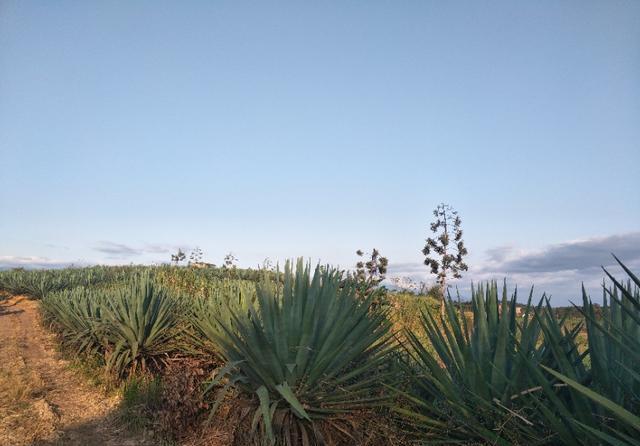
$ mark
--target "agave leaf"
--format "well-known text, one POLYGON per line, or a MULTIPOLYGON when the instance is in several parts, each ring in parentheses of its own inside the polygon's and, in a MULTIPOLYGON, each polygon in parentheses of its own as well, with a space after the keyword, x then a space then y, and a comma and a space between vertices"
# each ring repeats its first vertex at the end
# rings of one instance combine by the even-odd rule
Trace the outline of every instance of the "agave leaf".
MULTIPOLYGON (((590 433, 595 437, 613 446, 636 446, 640 445, 640 441, 635 440, 631 438, 627 438, 627 441, 622 440, 578 421, 576 422, 579 426, 590 433)), ((620 432, 618 435, 622 435, 620 432)))
POLYGON ((298 417, 306 419, 310 421, 310 417, 309 416, 299 401, 296 397, 287 383, 275 386, 282 397, 289 403, 291 407, 294 412, 298 417))
POLYGON ((275 437, 273 433, 271 419, 270 401, 268 389, 264 386, 260 386, 256 391, 260 404, 260 412, 264 422, 265 431, 267 436, 271 442, 275 442, 275 437))
POLYGON ((640 431, 640 418, 609 399, 601 395, 585 386, 580 384, 564 375, 544 366, 540 366, 554 376, 587 397, 605 408, 627 423, 635 429, 640 431))

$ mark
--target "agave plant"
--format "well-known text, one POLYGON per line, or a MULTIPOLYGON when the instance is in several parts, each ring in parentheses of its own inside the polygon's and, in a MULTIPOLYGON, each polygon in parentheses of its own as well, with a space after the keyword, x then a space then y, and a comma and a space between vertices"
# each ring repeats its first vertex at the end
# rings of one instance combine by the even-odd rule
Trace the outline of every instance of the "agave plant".
POLYGON ((583 307, 579 309, 585 319, 588 338, 589 369, 582 361, 561 361, 554 367, 546 367, 544 375, 541 371, 532 371, 544 393, 540 396, 534 395, 539 408, 547 423, 552 426, 562 442, 571 445, 594 444, 629 445, 636 446, 640 445, 640 357, 640 280, 621 261, 615 258, 629 277, 629 282, 625 285, 605 270, 613 285, 610 289, 603 285, 604 295, 600 314, 583 288, 583 307), (564 389, 553 388, 553 383, 562 383, 564 389))
MULTIPOLYGON (((549 304, 544 296, 536 307, 531 305, 532 291, 522 313, 518 316, 517 291, 508 299, 505 283, 500 300, 497 283, 492 283, 472 289, 470 322, 464 312, 464 305, 455 302, 448 296, 445 303, 445 315, 438 318, 427 311, 422 317, 424 336, 413 332, 406 333, 408 341, 407 349, 414 361, 406 366, 413 371, 415 388, 412 393, 400 392, 411 405, 395 409, 420 429, 425 440, 434 442, 480 441, 503 445, 522 443, 540 444, 546 441, 546 429, 534 418, 535 410, 522 399, 531 389, 530 370, 531 364, 553 364, 553 358, 542 335, 543 331, 533 313, 552 313, 549 304)), ((571 331, 561 336, 561 341, 570 346, 577 332, 571 331)), ((556 323, 555 328, 561 332, 561 323, 556 323)))
POLYGON ((592 377, 597 386, 596 390, 629 410, 640 411, 640 380, 637 372, 640 371, 640 280, 621 262, 615 258, 630 278, 626 285, 615 279, 609 272, 604 270, 614 285, 611 289, 604 287, 602 318, 598 318, 592 304, 583 289, 583 311, 587 324, 592 377))
POLYGON ((220 349, 216 340, 226 336, 223 326, 231 327, 234 323, 234 314, 248 313, 250 305, 255 302, 256 292, 255 283, 246 281, 213 279, 205 288, 202 296, 191 301, 191 315, 190 320, 196 331, 196 336, 191 339, 192 342, 215 354, 220 354, 220 349), (207 345, 202 345, 204 340, 207 345))
POLYGON ((105 326, 102 317, 102 310, 103 300, 100 294, 81 286, 68 292, 60 292, 46 295, 42 301, 41 308, 44 320, 55 328, 60 334, 62 342, 73 349, 77 354, 96 353, 104 346, 104 340, 105 326))
POLYGON ((288 261, 285 267, 283 283, 264 280, 258 285, 255 304, 244 300, 241 305, 230 305, 219 315, 204 315, 216 319, 204 332, 218 345, 226 364, 218 379, 225 376, 243 391, 257 396, 259 404, 254 417, 255 425, 262 426, 262 435, 271 443, 278 441, 287 444, 314 444, 322 441, 322 430, 318 426, 319 420, 326 420, 329 425, 333 415, 360 408, 369 408, 380 404, 385 398, 380 386, 382 369, 390 349, 389 338, 390 324, 384 311, 372 308, 372 299, 363 300, 356 298, 355 283, 343 282, 341 273, 335 270, 317 267, 311 278, 310 266, 299 259, 294 274, 288 261))
POLYGON ((104 319, 107 325, 106 334, 106 340, 111 346, 107 359, 107 367, 120 376, 127 372, 133 373, 139 369, 145 370, 148 366, 159 361, 171 348, 169 341, 175 336, 178 319, 176 310, 176 299, 163 288, 155 283, 149 275, 134 276, 129 285, 125 287, 121 287, 109 292, 102 311, 104 319))

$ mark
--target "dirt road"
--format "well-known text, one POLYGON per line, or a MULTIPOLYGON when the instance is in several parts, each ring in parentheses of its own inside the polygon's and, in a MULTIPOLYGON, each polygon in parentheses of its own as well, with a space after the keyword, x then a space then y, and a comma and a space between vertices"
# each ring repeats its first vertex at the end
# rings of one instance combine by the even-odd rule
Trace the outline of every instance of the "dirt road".
POLYGON ((88 384, 84 378, 69 368, 67 362, 61 359, 55 350, 53 337, 39 323, 38 303, 18 296, 0 302, 0 446, 44 445, 57 446, 67 445, 76 446, 129 446, 146 444, 142 438, 136 438, 122 429, 114 416, 118 401, 118 397, 107 397, 100 390, 88 384))

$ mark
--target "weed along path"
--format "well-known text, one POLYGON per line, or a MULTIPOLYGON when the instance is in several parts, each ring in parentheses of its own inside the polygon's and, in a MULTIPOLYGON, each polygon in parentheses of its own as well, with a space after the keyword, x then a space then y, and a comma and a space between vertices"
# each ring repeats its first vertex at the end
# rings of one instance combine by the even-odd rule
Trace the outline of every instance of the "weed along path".
POLYGON ((57 446, 68 445, 87 446, 98 445, 115 446, 142 445, 146 442, 141 438, 136 438, 120 427, 114 415, 118 402, 118 397, 108 397, 68 367, 68 363, 60 358, 56 351, 53 337, 40 325, 38 303, 18 296, 0 302, 0 446, 57 446))

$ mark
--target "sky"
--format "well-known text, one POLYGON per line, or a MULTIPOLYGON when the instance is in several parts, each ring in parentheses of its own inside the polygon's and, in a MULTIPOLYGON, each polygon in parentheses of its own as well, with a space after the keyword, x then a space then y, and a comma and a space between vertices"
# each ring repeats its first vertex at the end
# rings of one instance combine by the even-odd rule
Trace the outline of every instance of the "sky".
POLYGON ((256 266, 268 257, 274 262, 300 256, 350 269, 356 262, 355 250, 378 248, 390 261, 390 275, 432 282, 421 253, 435 206, 442 201, 454 206, 462 218, 470 271, 455 285, 467 290, 471 281, 507 278, 510 286, 550 293, 555 305, 578 299, 581 281, 599 297, 600 265, 612 265, 611 251, 632 267, 640 268, 640 6, 639 1, 507 1, 473 2, 390 1, 262 2, 226 1, 49 2, 1 0, 0 13, 0 267, 48 267, 99 263, 116 264, 167 262, 175 249, 201 247, 206 261, 220 264, 225 254, 233 251, 241 266, 256 266))

